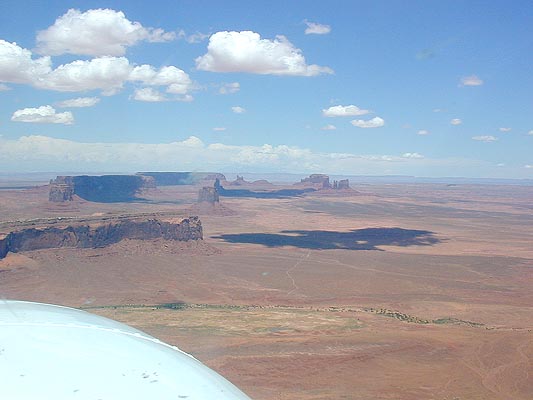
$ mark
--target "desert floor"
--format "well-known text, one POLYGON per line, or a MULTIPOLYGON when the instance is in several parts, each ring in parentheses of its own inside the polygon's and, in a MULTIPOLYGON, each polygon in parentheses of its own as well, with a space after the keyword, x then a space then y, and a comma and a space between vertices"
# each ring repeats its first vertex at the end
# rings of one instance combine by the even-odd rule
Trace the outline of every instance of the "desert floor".
POLYGON ((124 241, 102 249, 51 249, 12 254, 0 261, 0 297, 45 302, 78 307, 134 326, 183 349, 228 378, 253 399, 533 399, 533 186, 415 184, 353 185, 357 192, 317 192, 299 197, 274 199, 222 198, 220 207, 200 208, 194 205, 198 187, 163 187, 144 195, 144 201, 125 203, 94 203, 78 200, 64 204, 48 203, 47 186, 18 190, 0 190, 0 231, 6 232, 29 223, 46 224, 56 221, 92 219, 115 215, 200 215, 204 230, 203 242, 124 241))

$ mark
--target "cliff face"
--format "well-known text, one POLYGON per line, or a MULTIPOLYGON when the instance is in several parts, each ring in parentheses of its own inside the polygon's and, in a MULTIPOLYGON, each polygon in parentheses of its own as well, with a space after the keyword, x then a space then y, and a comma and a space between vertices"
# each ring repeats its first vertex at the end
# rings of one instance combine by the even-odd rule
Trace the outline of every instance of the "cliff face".
POLYGON ((210 204, 220 203, 219 202, 219 194, 216 188, 212 187, 204 187, 199 190, 198 201, 198 203, 206 202, 210 204))
POLYGON ((31 228, 13 232, 0 237, 0 258, 5 257, 8 252, 16 252, 41 249, 66 247, 89 248, 103 247, 120 241, 124 239, 133 239, 146 240, 160 238, 167 240, 174 240, 183 241, 203 239, 201 222, 198 217, 194 216, 184 219, 178 223, 154 219, 142 220, 122 220, 94 226, 86 225, 80 225, 60 227, 31 228))
POLYGON ((54 202, 62 202, 69 201, 73 200, 74 189, 74 185, 72 177, 66 176, 57 176, 56 180, 51 180, 49 186, 49 201, 54 202))
POLYGON ((136 195, 144 190, 157 187, 156 186, 154 177, 134 175, 113 175, 91 176, 84 175, 80 176, 59 176, 54 180, 50 181, 49 201, 56 202, 72 201, 74 194, 85 200, 96 202, 112 202, 129 201, 135 199, 136 195))
POLYGON ((349 182, 349 180, 347 179, 343 180, 340 180, 338 183, 338 189, 341 190, 350 189, 349 182))
POLYGON ((331 188, 331 185, 329 180, 329 176, 324 174, 312 174, 308 177, 303 179, 302 178, 300 183, 307 184, 317 185, 321 188, 323 189, 327 189, 331 188))
POLYGON ((144 188, 145 181, 141 176, 133 175, 113 175, 91 176, 73 176, 74 189, 74 193, 85 200, 97 202, 112 202, 129 201, 135 198, 136 194, 144 188))

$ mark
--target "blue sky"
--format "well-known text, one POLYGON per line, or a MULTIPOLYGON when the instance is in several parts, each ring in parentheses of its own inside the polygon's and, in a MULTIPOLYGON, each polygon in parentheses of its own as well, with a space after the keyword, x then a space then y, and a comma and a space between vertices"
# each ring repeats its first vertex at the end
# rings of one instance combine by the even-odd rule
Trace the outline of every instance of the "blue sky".
POLYGON ((73 1, 25 2, 4 0, 0 6, 0 166, 3 171, 74 171, 205 170, 244 172, 281 172, 346 174, 533 178, 533 33, 533 4, 529 1, 371 1, 280 1, 258 2, 230 1, 73 1))

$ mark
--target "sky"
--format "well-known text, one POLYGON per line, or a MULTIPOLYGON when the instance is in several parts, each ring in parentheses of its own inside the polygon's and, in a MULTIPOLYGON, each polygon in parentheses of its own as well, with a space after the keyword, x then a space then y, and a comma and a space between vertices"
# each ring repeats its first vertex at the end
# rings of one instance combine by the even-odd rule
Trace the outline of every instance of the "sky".
POLYGON ((255 2, 243 1, 26 1, 2 0, 0 7, 0 172, 88 171, 205 171, 275 173, 324 173, 340 175, 406 175, 432 177, 533 178, 533 3, 529 1, 276 1, 255 2))

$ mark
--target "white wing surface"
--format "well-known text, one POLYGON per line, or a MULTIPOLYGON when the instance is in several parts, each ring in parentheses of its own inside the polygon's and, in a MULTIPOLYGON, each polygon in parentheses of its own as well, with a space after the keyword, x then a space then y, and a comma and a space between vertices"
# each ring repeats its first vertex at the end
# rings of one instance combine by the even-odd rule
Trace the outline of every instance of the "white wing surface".
POLYGON ((165 400, 250 399, 246 395, 224 378, 188 354, 145 333, 118 322, 82 311, 60 306, 18 301, 0 301, 0 399, 13 400, 64 399, 87 400, 165 400))

